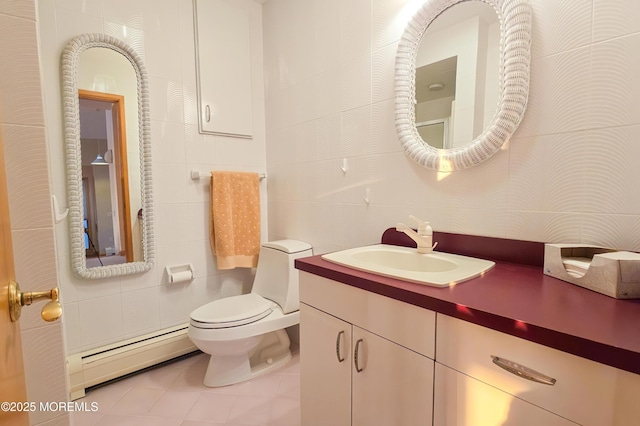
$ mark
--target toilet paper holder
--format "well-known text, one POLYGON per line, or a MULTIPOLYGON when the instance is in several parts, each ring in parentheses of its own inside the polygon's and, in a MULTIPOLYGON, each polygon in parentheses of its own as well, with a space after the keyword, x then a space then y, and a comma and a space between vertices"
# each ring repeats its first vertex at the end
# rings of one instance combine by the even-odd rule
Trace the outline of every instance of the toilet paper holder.
POLYGON ((178 282, 189 281, 193 279, 194 275, 194 269, 192 263, 184 264, 170 266, 166 266, 165 270, 167 274, 169 284, 178 282))

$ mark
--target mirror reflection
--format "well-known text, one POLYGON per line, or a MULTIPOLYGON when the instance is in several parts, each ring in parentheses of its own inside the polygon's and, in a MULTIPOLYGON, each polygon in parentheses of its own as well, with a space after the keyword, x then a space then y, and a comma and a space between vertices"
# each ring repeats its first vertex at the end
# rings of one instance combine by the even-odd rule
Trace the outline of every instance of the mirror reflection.
POLYGON ((140 184, 139 138, 137 80, 135 70, 125 56, 110 49, 97 47, 86 50, 79 55, 77 78, 78 86, 81 157, 82 161, 82 178, 84 242, 87 268, 133 262, 143 261, 141 240, 142 230, 140 184))
POLYGON ((465 1, 451 7, 438 16, 428 27, 421 41, 415 60, 416 73, 415 90, 415 118, 416 128, 423 141, 435 148, 444 149, 461 147, 477 138, 490 123, 497 110, 499 101, 500 29, 496 11, 489 5, 480 1, 465 1))

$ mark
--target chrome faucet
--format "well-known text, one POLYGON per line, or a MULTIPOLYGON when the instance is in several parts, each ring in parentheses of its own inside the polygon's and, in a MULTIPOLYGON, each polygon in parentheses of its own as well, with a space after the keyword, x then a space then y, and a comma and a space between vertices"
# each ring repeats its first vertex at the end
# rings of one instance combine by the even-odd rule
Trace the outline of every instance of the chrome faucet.
POLYGON ((399 222, 396 226, 396 230, 404 233, 415 241, 417 245, 417 252, 423 254, 428 253, 432 253, 434 248, 438 245, 433 243, 433 232, 431 227, 428 222, 423 221, 412 215, 408 216, 418 224, 418 232, 415 231, 407 225, 399 222))

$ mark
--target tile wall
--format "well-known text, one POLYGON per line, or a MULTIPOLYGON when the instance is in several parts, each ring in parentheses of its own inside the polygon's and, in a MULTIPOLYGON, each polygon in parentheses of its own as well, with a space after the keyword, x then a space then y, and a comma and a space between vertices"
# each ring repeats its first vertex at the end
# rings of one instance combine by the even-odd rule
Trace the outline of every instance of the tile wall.
MULTIPOLYGON (((0 137, 4 146, 16 279, 23 291, 47 291, 59 284, 56 271, 54 228, 52 217, 48 159, 41 84, 38 57, 36 11, 33 0, 19 0, 10 2, 0 2, 0 107, 0 137)), ((67 401, 64 349, 62 337, 63 333, 61 321, 46 323, 40 318, 41 302, 23 309, 20 321, 28 401, 37 403, 67 401)), ((30 424, 35 425, 64 425, 69 423, 68 415, 62 412, 38 411, 30 413, 30 424)))
MULTIPOLYGON (((56 226, 57 259, 64 303, 66 344, 70 354, 188 322, 189 312, 208 301, 250 290, 252 277, 249 271, 220 272, 215 266, 208 239, 208 179, 190 180, 190 170, 198 170, 206 174, 212 169, 266 172, 265 149, 261 6, 251 0, 234 1, 251 11, 252 45, 254 139, 248 140, 200 135, 198 131, 192 0, 55 0, 38 0, 40 55, 44 87, 53 192, 60 198, 62 207, 66 206, 65 161, 59 73, 60 55, 66 43, 74 36, 85 33, 104 33, 126 41, 140 54, 146 64, 150 82, 152 150, 157 262, 152 272, 112 279, 88 281, 75 278, 70 271, 68 228, 66 222, 56 226), (168 285, 164 267, 189 262, 195 266, 195 279, 191 282, 168 285)), ((262 231, 266 239, 266 207, 264 207, 262 231)), ((262 182, 263 199, 266 204, 266 182, 262 182)))
POLYGON ((530 97, 526 117, 506 148, 482 165, 447 175, 420 168, 402 153, 394 130, 394 61, 398 40, 411 13, 421 0, 268 0, 263 10, 266 104, 267 160, 269 177, 269 238, 295 237, 313 243, 316 253, 378 242, 383 231, 413 214, 431 222, 435 230, 537 241, 588 243, 640 251, 640 166, 640 26, 640 3, 633 0, 570 0, 559 2, 533 0, 533 36, 530 97), (347 158, 347 173, 342 172, 343 158, 347 158))

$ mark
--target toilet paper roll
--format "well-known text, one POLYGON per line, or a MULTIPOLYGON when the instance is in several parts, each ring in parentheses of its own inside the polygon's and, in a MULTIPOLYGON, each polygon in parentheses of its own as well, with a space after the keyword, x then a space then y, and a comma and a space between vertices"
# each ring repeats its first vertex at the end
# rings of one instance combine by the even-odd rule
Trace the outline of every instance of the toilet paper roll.
POLYGON ((193 275, 191 271, 187 270, 188 271, 183 271, 170 274, 169 277, 169 282, 172 283, 186 281, 193 279, 193 275))

